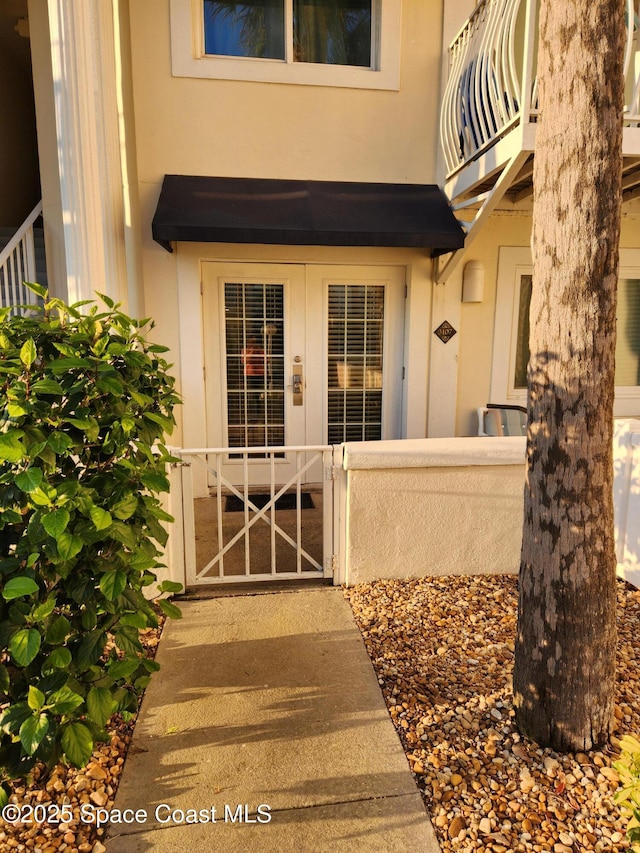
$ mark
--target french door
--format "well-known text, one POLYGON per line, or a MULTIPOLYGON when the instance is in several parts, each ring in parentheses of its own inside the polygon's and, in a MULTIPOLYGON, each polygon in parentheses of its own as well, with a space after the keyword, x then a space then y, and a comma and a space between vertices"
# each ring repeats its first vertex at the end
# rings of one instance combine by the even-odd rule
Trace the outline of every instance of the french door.
MULTIPOLYGON (((208 446, 229 448, 223 474, 232 482, 240 482, 243 459, 232 449, 250 447, 296 447, 401 437, 404 300, 404 268, 380 267, 205 262, 202 268, 208 446)), ((252 483, 265 484, 271 480, 271 464, 258 454, 250 458, 252 483)), ((284 451, 276 458, 277 482, 286 483, 292 469, 291 454, 284 451)), ((307 473, 307 481, 321 480, 321 470, 307 473)))

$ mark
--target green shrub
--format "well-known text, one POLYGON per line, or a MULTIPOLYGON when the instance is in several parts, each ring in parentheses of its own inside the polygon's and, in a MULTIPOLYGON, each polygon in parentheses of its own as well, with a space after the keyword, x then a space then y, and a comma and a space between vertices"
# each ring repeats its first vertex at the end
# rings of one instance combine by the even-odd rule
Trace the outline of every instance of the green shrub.
MULTIPOLYGON (((145 658, 138 631, 158 624, 156 613, 141 590, 156 581, 155 568, 168 535, 161 522, 172 522, 156 495, 169 489, 164 466, 171 459, 161 439, 174 428, 173 407, 179 401, 161 347, 146 343, 141 331, 148 322, 127 318, 108 297, 101 297, 107 308, 102 312, 94 305, 83 315, 79 309, 84 303, 68 306, 33 285, 44 301, 43 309, 30 315, 10 317, 7 308, 0 311, 0 664, 0 770, 4 778, 23 778, 38 760, 51 767, 62 758, 77 766, 85 765, 111 714, 136 710, 138 697, 158 664, 145 658)), ((167 616, 180 616, 179 608, 164 599, 158 603, 167 616)), ((164 582, 158 592, 179 592, 180 585, 164 582)))
POLYGON ((619 774, 622 788, 616 793, 615 800, 629 817, 627 828, 627 835, 631 846, 630 850, 640 853, 640 742, 634 736, 626 735, 621 738, 621 758, 612 764, 619 774))

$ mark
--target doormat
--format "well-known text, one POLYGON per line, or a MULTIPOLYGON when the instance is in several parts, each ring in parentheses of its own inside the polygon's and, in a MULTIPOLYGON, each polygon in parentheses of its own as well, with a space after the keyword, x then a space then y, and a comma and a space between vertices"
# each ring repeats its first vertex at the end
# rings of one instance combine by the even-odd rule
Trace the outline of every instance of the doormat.
MULTIPOLYGON (((275 506, 276 510, 295 510, 297 507, 297 495, 294 493, 289 493, 281 496, 276 502, 275 506)), ((225 512, 244 512, 244 500, 234 495, 226 496, 225 512)), ((259 509, 263 508, 271 499, 271 495, 267 494, 256 494, 249 496, 251 503, 259 509)), ((311 509, 315 508, 311 495, 307 493, 301 493, 301 509, 311 509)))

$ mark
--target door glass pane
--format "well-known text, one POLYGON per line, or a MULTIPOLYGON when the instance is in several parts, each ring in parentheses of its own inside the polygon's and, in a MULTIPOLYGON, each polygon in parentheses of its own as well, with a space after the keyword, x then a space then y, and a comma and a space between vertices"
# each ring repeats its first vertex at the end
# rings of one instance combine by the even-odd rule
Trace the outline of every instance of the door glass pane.
POLYGON ((284 285, 245 283, 225 283, 225 324, 228 438, 230 447, 275 446, 284 445, 284 285))
POLYGON ((211 55, 264 58, 285 60, 284 40, 284 0, 247 0, 247 2, 231 2, 231 0, 204 0, 204 21, 205 53, 211 55))
POLYGON ((302 62, 371 67, 372 0, 294 0, 293 6, 294 22, 294 60, 302 62))
POLYGON ((331 444, 346 441, 375 440, 382 438, 382 401, 383 337, 385 287, 380 285, 331 284, 329 288, 328 334, 328 440, 331 444))

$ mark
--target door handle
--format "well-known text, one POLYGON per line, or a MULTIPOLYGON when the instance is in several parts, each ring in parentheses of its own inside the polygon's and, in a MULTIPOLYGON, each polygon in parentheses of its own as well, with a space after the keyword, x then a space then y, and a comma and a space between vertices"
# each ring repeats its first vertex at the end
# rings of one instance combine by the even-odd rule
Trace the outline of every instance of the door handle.
POLYGON ((292 380, 293 406, 303 406, 303 369, 301 364, 293 364, 292 380))

